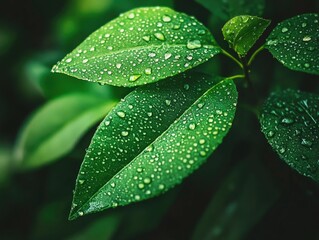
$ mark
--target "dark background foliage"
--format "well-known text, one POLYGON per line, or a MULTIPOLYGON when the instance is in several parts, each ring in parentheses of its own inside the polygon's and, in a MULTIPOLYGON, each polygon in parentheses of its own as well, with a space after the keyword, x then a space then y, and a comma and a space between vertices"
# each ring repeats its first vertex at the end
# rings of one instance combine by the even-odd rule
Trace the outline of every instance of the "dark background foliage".
MULTIPOLYGON (((75 47, 90 33, 122 12, 141 6, 160 5, 172 6, 177 10, 193 15, 208 26, 219 43, 226 49, 227 45, 222 39, 221 28, 225 22, 210 14, 207 10, 194 1, 120 0, 50 0, 46 1, 34 0, 16 1, 2 1, 0 12, 0 65, 1 69, 0 98, 0 239, 190 239, 201 228, 199 224, 208 224, 210 231, 221 239, 319 239, 318 227, 319 219, 319 185, 309 179, 298 174, 281 161, 277 157, 262 135, 258 121, 247 108, 251 101, 249 91, 240 88, 240 103, 234 125, 224 142, 201 169, 197 171, 182 184, 164 195, 144 202, 84 217, 72 222, 67 221, 76 175, 94 130, 90 131, 70 154, 50 165, 27 172, 18 171, 11 155, 19 131, 30 114, 49 99, 73 91, 86 91, 86 84, 72 82, 70 86, 62 84, 65 77, 49 74, 49 68, 58 60, 75 47), (229 195, 219 193, 227 190, 228 175, 240 172, 240 177, 231 183, 236 192, 228 199, 229 195), (213 205, 220 206, 220 212, 205 220, 202 216, 213 205), (38 82, 51 80, 56 82, 47 93, 43 93, 38 82), (235 229, 243 229, 242 238, 222 238, 235 229), (233 215, 229 214, 229 202, 239 203, 240 213, 233 215), (257 169, 252 167, 257 162, 262 168, 266 175, 251 173, 257 169), (256 196, 264 196, 266 191, 265 201, 253 202, 256 196), (258 183, 271 181, 268 190, 258 183), (243 182, 236 180, 251 176, 243 182), (252 223, 246 224, 247 219, 254 219, 252 223), (214 201, 214 197, 219 195, 219 202, 214 201), (267 201, 267 195, 272 195, 271 200, 267 201), (42 69, 47 69, 48 73, 43 73, 42 69), (254 216, 260 210, 259 217, 254 216)), ((261 103, 272 89, 298 88, 305 91, 319 93, 318 81, 315 76, 291 71, 275 61, 269 53, 265 52, 258 56, 253 67, 252 77, 261 103)), ((309 12, 319 12, 317 0, 300 1, 296 0, 267 0, 264 17, 273 20, 270 29, 283 20, 296 15, 309 12)), ((201 67, 202 70, 227 76, 239 73, 235 65, 223 56, 219 56, 201 67)), ((126 95, 127 90, 113 87, 112 91, 119 97, 126 95)))

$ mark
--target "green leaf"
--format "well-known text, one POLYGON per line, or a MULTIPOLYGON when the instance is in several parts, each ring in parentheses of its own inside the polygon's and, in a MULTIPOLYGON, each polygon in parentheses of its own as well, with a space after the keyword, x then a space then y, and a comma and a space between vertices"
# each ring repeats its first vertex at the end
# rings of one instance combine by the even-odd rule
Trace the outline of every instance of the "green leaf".
POLYGON ((266 171, 265 167, 255 157, 247 160, 240 162, 223 181, 223 183, 213 197, 207 208, 206 208, 202 217, 199 221, 194 233, 192 239, 219 240, 238 240, 245 239, 246 234, 257 224, 270 207, 271 207, 280 196, 280 192, 278 187, 270 173, 266 171))
POLYGON ((261 16, 263 12, 265 4, 265 0, 240 0, 242 1, 234 0, 195 0, 198 2, 208 9, 209 10, 215 15, 219 16, 220 18, 224 20, 228 20, 233 17, 240 15, 250 15, 261 16))
POLYGON ((93 95, 83 94, 71 94, 66 96, 53 100, 42 107, 33 115, 24 128, 18 141, 15 152, 17 160, 20 161, 21 167, 27 169, 37 167, 51 162, 61 157, 71 151, 83 134, 98 121, 115 105, 115 101, 108 101, 102 98, 93 95))
POLYGON ((204 75, 179 75, 179 76, 154 85, 150 85, 139 88, 131 93, 109 113, 97 130, 88 149, 77 179, 70 219, 74 219, 82 215, 150 198, 166 191, 183 180, 187 176, 200 166, 220 143, 230 128, 234 116, 237 99, 237 93, 234 83, 227 79, 216 84, 218 78, 212 79, 204 75))
POLYGON ((279 92, 273 93, 266 102, 263 108, 260 120, 262 130, 271 146, 288 165, 296 170, 301 174, 312 178, 317 181, 319 181, 319 163, 318 159, 319 153, 319 96, 317 95, 293 90, 286 90, 279 92))
POLYGON ((297 16, 286 20, 278 24, 273 30, 267 40, 266 47, 276 59, 280 61, 282 64, 290 69, 303 72, 315 74, 319 75, 319 49, 318 45, 319 37, 319 14, 310 13, 297 16))
POLYGON ((251 16, 245 15, 237 16, 233 18, 226 23, 222 29, 222 31, 224 38, 237 53, 242 56, 245 56, 250 49, 264 32, 270 23, 270 21, 262 18, 251 16))
POLYGON ((208 30, 199 22, 194 18, 182 13, 175 12, 169 8, 163 7, 154 7, 150 8, 140 8, 124 13, 114 20, 108 23, 92 34, 71 53, 53 67, 52 71, 63 73, 85 80, 118 86, 124 86, 129 87, 151 83, 185 71, 206 61, 220 52, 220 48, 208 30))

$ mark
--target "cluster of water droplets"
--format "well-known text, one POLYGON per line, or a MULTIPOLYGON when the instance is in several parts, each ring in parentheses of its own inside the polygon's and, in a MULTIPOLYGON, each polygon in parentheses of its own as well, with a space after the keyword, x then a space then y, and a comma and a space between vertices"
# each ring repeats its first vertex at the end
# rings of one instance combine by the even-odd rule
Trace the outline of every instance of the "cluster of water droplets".
POLYGON ((273 93, 266 103, 261 116, 261 121, 262 129, 268 140, 271 145, 288 164, 303 174, 309 176, 319 179, 319 97, 315 95, 292 90, 288 90, 278 93, 273 93))
POLYGON ((53 68, 52 72, 62 72, 83 79, 91 81, 96 81, 102 84, 108 84, 122 86, 132 86, 141 85, 175 75, 203 62, 220 52, 220 49, 212 36, 206 28, 194 18, 181 13, 178 13, 168 8, 159 7, 136 9, 123 14, 114 20, 105 25, 91 35, 80 45, 53 68))
POLYGON ((266 46, 274 56, 282 63, 289 68, 306 72, 319 74, 319 57, 318 59, 319 52, 318 44, 319 38, 319 14, 303 14, 284 21, 278 24, 276 28, 272 32, 266 42, 266 46))
MULTIPOLYGON (((121 166, 122 159, 115 159, 122 168, 105 184, 84 209, 84 212, 91 212, 100 207, 115 207, 119 205, 124 205, 152 197, 164 192, 175 185, 181 182, 183 178, 187 176, 199 167, 221 142, 231 125, 235 113, 237 98, 236 90, 232 81, 219 84, 202 97, 188 109, 166 130, 162 133, 156 132, 157 138, 154 142, 147 138, 148 144, 139 154, 134 153, 135 157, 131 162, 127 162, 121 166)), ((118 149, 119 141, 125 144, 130 148, 135 148, 136 143, 133 139, 127 141, 128 137, 134 135, 135 130, 127 135, 119 134, 119 138, 112 139, 118 149)), ((156 105, 158 109, 169 109, 171 105, 177 105, 173 98, 172 101, 164 101, 164 103, 156 105)), ((110 151, 104 155, 105 160, 110 161, 110 156, 115 156, 110 151)), ((99 166, 99 171, 104 171, 106 175, 110 169, 99 166)), ((124 117, 122 112, 117 112, 120 118, 130 118, 129 114, 124 117)), ((87 162, 83 165, 91 166, 92 162, 87 162)), ((133 157, 129 151, 124 154, 133 157)), ((107 146, 112 150, 112 142, 107 146)), ((146 133, 145 129, 141 130, 146 133)), ((141 125, 137 128, 140 129, 141 125)))
POLYGON ((148 85, 135 90, 122 100, 108 115, 100 125, 87 152, 78 177, 74 200, 73 211, 78 211, 81 207, 85 213, 126 204, 153 196, 173 185, 171 181, 166 179, 163 174, 167 174, 175 181, 174 177, 178 176, 182 177, 194 170, 211 152, 218 145, 214 145, 214 140, 220 142, 223 135, 229 127, 235 106, 232 105, 228 108, 222 109, 223 105, 230 101, 234 101, 233 96, 227 88, 229 84, 218 87, 215 92, 215 102, 214 106, 206 100, 200 101, 195 104, 189 114, 179 118, 201 95, 216 83, 217 81, 204 75, 183 75, 160 82, 154 85, 148 85), (168 133, 163 134, 174 122, 175 128, 168 133), (181 171, 186 174, 175 175, 176 171, 181 171), (162 134, 166 137, 161 137, 161 141, 155 140, 162 134), (205 112, 210 115, 205 117, 200 112, 205 112), (94 200, 87 201, 95 194, 94 200), (172 83, 175 87, 171 88, 172 83), (186 142, 189 146, 185 146, 186 142))

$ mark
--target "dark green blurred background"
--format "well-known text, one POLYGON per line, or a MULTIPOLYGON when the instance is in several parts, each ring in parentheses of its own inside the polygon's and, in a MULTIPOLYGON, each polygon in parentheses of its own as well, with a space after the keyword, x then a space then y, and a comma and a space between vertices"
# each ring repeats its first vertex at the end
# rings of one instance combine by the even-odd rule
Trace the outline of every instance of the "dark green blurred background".
MULTIPOLYGON (((240 89, 240 103, 233 129, 223 143, 203 167, 196 172, 181 185, 158 198, 84 217, 72 222, 67 220, 72 198, 72 192, 79 167, 94 131, 93 129, 83 137, 77 147, 65 157, 47 166, 27 172, 18 171, 17 164, 11 156, 19 131, 30 114, 37 108, 49 100, 71 92, 92 92, 118 98, 122 97, 129 91, 121 88, 103 86, 74 79, 62 75, 49 73, 51 66, 74 48, 89 34, 121 13, 136 7, 160 5, 173 7, 177 10, 193 15, 210 28, 214 36, 223 47, 227 49, 227 44, 222 41, 221 28, 225 21, 215 16, 194 1, 167 0, 27 0, 2 1, 0 9, 0 66, 1 70, 0 93, 0 239, 223 239, 319 239, 319 185, 299 175, 279 160, 259 131, 260 127, 256 118, 246 108, 250 100, 245 89, 240 89)), ((318 77, 288 70, 272 58, 270 54, 265 52, 258 56, 253 67, 252 79, 262 102, 272 89, 296 88, 319 94, 318 77)), ((284 19, 306 12, 318 12, 319 4, 317 0, 267 0, 264 17, 272 20, 271 28, 284 19)), ((239 73, 235 65, 223 56, 219 56, 200 67, 203 71, 227 76, 239 73)))

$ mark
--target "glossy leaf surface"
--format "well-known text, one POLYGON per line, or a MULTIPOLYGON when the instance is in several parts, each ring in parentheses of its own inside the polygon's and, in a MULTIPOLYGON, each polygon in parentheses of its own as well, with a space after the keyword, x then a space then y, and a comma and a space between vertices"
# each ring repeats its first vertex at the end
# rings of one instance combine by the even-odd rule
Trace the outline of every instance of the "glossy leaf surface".
POLYGON ((183 180, 187 176, 200 166, 220 143, 230 128, 234 116, 237 99, 237 92, 235 86, 231 80, 225 80, 216 84, 217 80, 206 76, 207 75, 182 75, 154 85, 150 85, 137 89, 127 96, 124 101, 117 105, 103 121, 96 132, 80 169, 76 185, 70 219, 74 219, 85 214, 100 211, 104 209, 143 200, 157 195, 166 191, 183 180))
POLYGON ((312 178, 317 181, 319 181, 319 163, 318 159, 319 153, 319 96, 317 95, 293 90, 286 90, 281 92, 273 93, 266 102, 262 111, 260 122, 262 127, 262 131, 272 147, 287 164, 296 170, 301 174, 312 178))
POLYGON ((107 112, 115 105, 115 101, 108 101, 100 97, 86 94, 71 94, 51 101, 38 110, 28 121, 22 132, 16 148, 16 157, 20 163, 22 168, 31 168, 38 167, 53 161, 66 154, 70 151, 86 131, 104 117, 107 112))
POLYGON ((140 8, 124 13, 114 20, 108 23, 92 34, 72 52, 66 56, 63 60, 53 67, 52 71, 63 73, 82 79, 112 85, 130 87, 154 82, 185 71, 206 61, 220 52, 220 48, 208 30, 199 22, 196 19, 185 14, 176 12, 169 8, 163 7, 153 7, 151 8, 140 8))
POLYGON ((219 16, 220 18, 224 20, 228 20, 232 18, 233 17, 240 15, 248 15, 261 16, 263 12, 265 5, 265 1, 263 0, 197 0, 197 1, 209 10, 215 15, 219 16))
POLYGON ((237 16, 233 18, 226 23, 222 29, 222 31, 224 38, 236 52, 240 55, 245 56, 250 49, 255 43, 263 33, 270 23, 270 21, 262 18, 251 16, 245 15, 237 16))
POLYGON ((310 14, 305 14, 294 17, 279 23, 269 36, 266 43, 266 47, 278 61, 290 69, 319 75, 319 49, 318 45, 319 37, 319 14, 312 13, 310 14))

